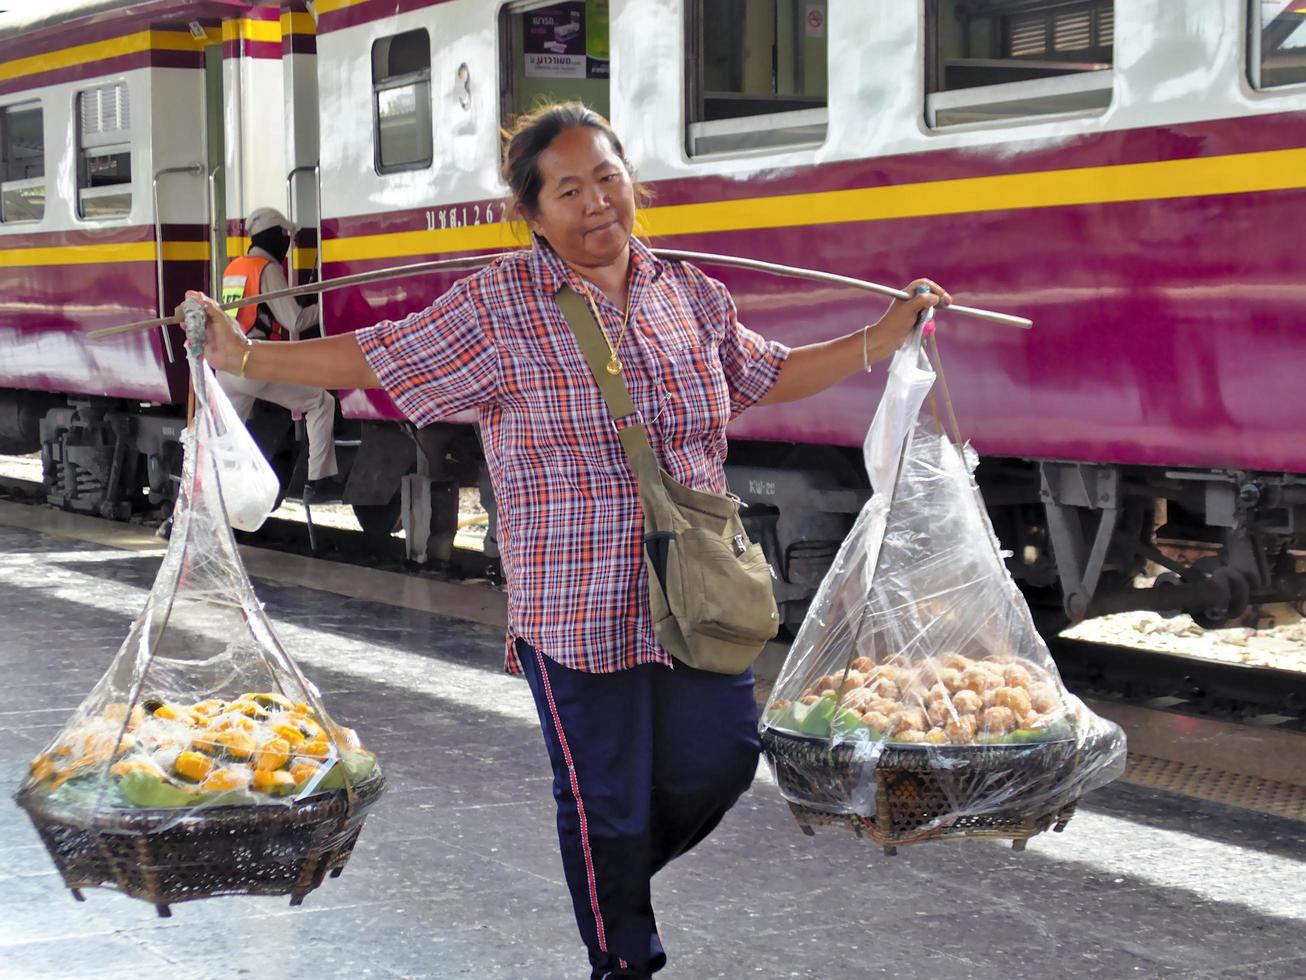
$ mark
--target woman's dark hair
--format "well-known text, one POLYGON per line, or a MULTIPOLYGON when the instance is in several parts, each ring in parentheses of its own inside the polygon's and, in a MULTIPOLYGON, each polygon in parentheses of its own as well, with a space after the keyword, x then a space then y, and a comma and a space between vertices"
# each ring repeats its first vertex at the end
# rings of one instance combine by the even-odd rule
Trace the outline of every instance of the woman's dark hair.
POLYGON ((571 128, 586 127, 603 132, 631 178, 637 204, 643 206, 650 196, 638 180, 619 139, 606 119, 577 100, 545 105, 515 119, 512 128, 503 132, 505 148, 501 174, 509 189, 509 211, 523 217, 531 216, 536 212, 542 183, 538 162, 539 157, 561 133, 571 128))

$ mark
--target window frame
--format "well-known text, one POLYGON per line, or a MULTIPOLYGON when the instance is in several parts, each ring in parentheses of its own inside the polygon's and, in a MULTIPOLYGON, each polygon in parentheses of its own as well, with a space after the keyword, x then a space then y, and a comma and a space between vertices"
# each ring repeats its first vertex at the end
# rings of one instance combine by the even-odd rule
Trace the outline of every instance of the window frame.
POLYGON ((1264 26, 1259 0, 1247 0, 1244 8, 1247 64, 1245 76, 1252 91, 1259 95, 1273 96, 1282 93, 1299 93, 1306 84, 1306 74, 1302 79, 1274 84, 1266 84, 1263 79, 1264 62, 1262 46, 1262 38, 1264 26))
POLYGON ((75 166, 76 170, 75 215, 78 220, 91 222, 129 221, 137 199, 136 189, 137 172, 132 134, 131 111, 131 86, 125 78, 119 78, 94 84, 74 91, 72 98, 72 117, 75 139, 75 166), (128 116, 128 127, 114 131, 116 138, 98 133, 88 144, 83 123, 83 98, 90 93, 120 87, 125 94, 128 116), (109 155, 114 151, 127 153, 129 175, 127 181, 96 187, 91 186, 86 161, 88 147, 93 150, 104 151, 96 155, 109 155), (126 208, 102 214, 87 214, 83 202, 87 199, 107 198, 125 194, 129 197, 126 208))
MULTIPOLYGON (((704 77, 705 55, 702 39, 704 28, 702 13, 705 0, 684 0, 682 30, 685 64, 684 80, 682 153, 688 162, 817 151, 828 142, 830 105, 828 1, 826 7, 827 23, 824 39, 826 50, 827 74, 823 106, 728 117, 720 119, 702 119, 706 89, 704 77), (696 151, 694 147, 698 140, 750 133, 771 133, 787 130, 795 131, 815 125, 821 126, 820 138, 696 151)), ((784 98, 776 95, 775 100, 780 101, 784 98)))
POLYGON ((45 220, 46 208, 46 194, 41 195, 41 215, 36 218, 11 218, 6 215, 4 203, 5 192, 12 189, 21 190, 38 186, 44 191, 47 186, 45 107, 40 96, 16 102, 0 104, 0 164, 4 169, 0 174, 0 225, 38 224, 45 220), (42 174, 38 177, 9 180, 3 179, 3 173, 7 172, 9 161, 8 155, 7 126, 4 121, 6 115, 13 111, 30 110, 35 108, 40 115, 42 174))
POLYGON ((431 32, 426 25, 375 38, 369 48, 369 71, 371 75, 371 102, 373 125, 373 161, 375 173, 381 177, 399 173, 426 170, 432 167, 434 160, 434 107, 431 60, 431 32), (382 160, 380 92, 425 83, 426 136, 427 142, 425 158, 400 164, 385 165, 382 160), (424 33, 427 43, 427 68, 399 75, 385 76, 383 81, 378 82, 376 75, 376 46, 385 41, 392 41, 399 37, 419 32, 424 33))
MULTIPOLYGON (((529 103, 520 108, 523 102, 523 79, 527 77, 514 58, 514 40, 521 40, 524 48, 526 38, 515 33, 513 19, 546 8, 578 0, 498 0, 495 16, 495 61, 498 93, 496 116, 500 129, 511 130, 516 115, 531 111, 529 103)), ((587 83, 601 83, 607 87, 606 97, 601 104, 586 97, 576 96, 588 107, 609 118, 612 110, 612 84, 610 75, 601 79, 585 77, 587 83)), ((611 39, 611 28, 609 24, 609 44, 611 39)), ((611 51, 607 62, 611 65, 611 51)))
MULTIPOLYGON (((1116 99, 1114 43, 1117 0, 1028 0, 1024 3, 1014 0, 1008 13, 992 12, 996 44, 1006 46, 1009 27, 1004 21, 1023 14, 1045 13, 1048 25, 1045 39, 1053 39, 1056 7, 1087 6, 1092 18, 1090 28, 1096 37, 1100 19, 1099 1, 1109 5, 1111 17, 1111 63, 1106 67, 1068 70, 1063 74, 996 82, 989 84, 944 88, 946 60, 943 54, 942 19, 952 11, 953 0, 926 0, 924 7, 925 70, 924 119, 927 130, 934 133, 964 129, 1036 124, 1047 120, 1083 116, 1099 116, 1109 111, 1116 99), (956 109, 981 109, 1022 102, 1043 103, 1047 108, 952 122, 939 122, 940 112, 956 109), (1095 97, 1096 93, 1106 93, 1105 102, 1095 97)), ((1062 63, 1069 69, 1075 64, 1073 60, 1043 57, 1036 65, 1048 71, 1062 63)), ((1102 51, 1101 45, 1085 49, 1088 56, 1102 51)), ((996 59, 1018 65, 1020 56, 996 59)), ((966 61, 985 62, 993 59, 967 57, 966 61)), ((969 37, 963 41, 969 47, 969 37)))

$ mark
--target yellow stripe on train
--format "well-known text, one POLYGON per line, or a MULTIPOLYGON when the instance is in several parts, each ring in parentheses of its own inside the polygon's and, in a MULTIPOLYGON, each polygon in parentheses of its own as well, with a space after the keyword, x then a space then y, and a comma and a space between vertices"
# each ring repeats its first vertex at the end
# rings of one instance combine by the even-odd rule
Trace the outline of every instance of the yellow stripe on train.
POLYGON ((239 40, 278 43, 282 40, 282 20, 267 20, 237 19, 222 22, 222 38, 224 42, 239 40))
POLYGON ((201 40, 184 31, 159 31, 147 30, 107 40, 78 45, 46 54, 11 60, 0 64, 0 81, 6 81, 28 75, 48 72, 151 50, 199 51, 207 44, 217 42, 220 38, 215 30, 206 31, 206 38, 201 40))
MULTIPOLYGON (((1306 149, 1290 149, 1202 158, 958 179, 880 187, 646 208, 639 213, 640 232, 670 238, 681 235, 1049 207, 1195 197, 1306 188, 1306 149)), ((331 263, 459 252, 487 251, 521 247, 528 241, 521 224, 497 222, 453 228, 389 233, 326 240, 321 244, 323 263, 331 263)), ((75 264, 98 262, 155 261, 153 242, 5 250, 0 238, 0 266, 75 264)), ((207 260, 208 245, 200 242, 165 243, 166 260, 207 260)), ((295 269, 312 268, 315 257, 311 249, 296 249, 295 269)), ((244 254, 249 240, 233 236, 228 239, 228 255, 244 254)))
POLYGON ((367 2, 367 0, 318 0, 315 8, 319 17, 324 14, 354 6, 367 2))
MULTIPOLYGON (((157 255, 154 242, 60 246, 6 249, 0 246, 0 267, 18 267, 141 262, 156 263, 157 255)), ((209 261, 209 247, 207 242, 164 242, 162 258, 166 261, 209 261)))
POLYGON ((316 24, 313 18, 309 13, 300 11, 292 12, 281 12, 280 19, 280 29, 282 37, 294 34, 307 35, 316 35, 316 24))
MULTIPOLYGON (((316 270, 317 256, 317 249, 312 247, 296 247, 290 249, 292 267, 297 270, 316 270)), ((228 236, 226 240, 226 253, 229 258, 245 255, 250 246, 250 239, 246 236, 228 236)))
MULTIPOLYGON (((1200 158, 923 182, 909 184, 647 208, 640 212, 641 230, 650 235, 670 237, 681 235, 1023 209, 1209 196, 1306 187, 1306 149, 1290 149, 1200 158)), ((526 239, 504 223, 329 239, 322 243, 324 263, 520 247, 526 239)))

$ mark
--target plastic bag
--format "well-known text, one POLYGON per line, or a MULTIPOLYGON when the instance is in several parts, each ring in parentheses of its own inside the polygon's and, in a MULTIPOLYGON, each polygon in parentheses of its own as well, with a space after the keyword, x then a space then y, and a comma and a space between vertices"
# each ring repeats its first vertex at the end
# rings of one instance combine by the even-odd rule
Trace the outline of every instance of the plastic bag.
POLYGON ((228 469, 226 446, 236 429, 215 403, 221 394, 212 373, 191 358, 198 406, 186 433, 182 479, 168 548, 149 595, 107 671, 32 766, 18 794, 70 887, 105 884, 166 906, 168 902, 220 893, 293 894, 296 901, 347 858, 367 808, 384 786, 379 766, 352 730, 334 724, 315 689, 281 646, 244 572, 223 503, 229 474, 250 471, 241 460, 228 469))
POLYGON ((279 480, 218 382, 213 370, 203 361, 192 361, 192 381, 195 391, 204 391, 204 397, 197 401, 197 416, 203 413, 209 423, 206 447, 214 467, 220 475, 229 524, 234 528, 250 532, 258 530, 276 507, 280 489, 279 480))
POLYGON ((959 833, 990 833, 1023 837, 1065 820, 1082 793, 1116 778, 1124 769, 1125 739, 1118 726, 1095 715, 1065 689, 1021 594, 1007 571, 972 474, 977 457, 947 440, 926 402, 935 379, 918 330, 892 360, 888 382, 865 443, 865 460, 873 491, 816 595, 773 690, 761 723, 763 745, 782 792, 799 813, 854 816, 858 829, 885 843, 902 843, 959 833))

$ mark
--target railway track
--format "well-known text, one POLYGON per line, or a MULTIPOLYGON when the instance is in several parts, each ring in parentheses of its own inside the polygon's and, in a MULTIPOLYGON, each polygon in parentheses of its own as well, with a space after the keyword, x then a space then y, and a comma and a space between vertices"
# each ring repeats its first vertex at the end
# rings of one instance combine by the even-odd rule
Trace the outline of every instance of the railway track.
MULTIPOLYGON (((1306 672, 1225 663, 1177 653, 1165 653, 1054 636, 1048 646, 1067 687, 1099 713, 1119 723, 1128 735, 1130 753, 1125 781, 1203 800, 1247 808, 1306 823, 1306 672)), ((257 549, 262 556, 250 574, 277 578, 275 553, 299 556, 320 573, 307 572, 297 584, 318 588, 327 577, 315 563, 360 565, 381 573, 400 574, 404 580, 425 579, 432 583, 432 596, 421 601, 424 610, 463 619, 474 605, 478 621, 500 625, 504 614, 497 587, 497 564, 478 553, 457 548, 448 563, 421 566, 405 561, 402 540, 392 537, 381 538, 320 523, 316 525, 312 549, 304 522, 272 517, 257 534, 238 534, 242 544, 257 549), (488 591, 483 602, 467 604, 466 588, 478 586, 488 591), (436 582, 460 583, 444 594, 436 582)), ((0 475, 0 499, 48 511, 40 483, 0 475)), ((788 651, 787 643, 771 643, 756 666, 759 701, 766 698, 788 651)))

